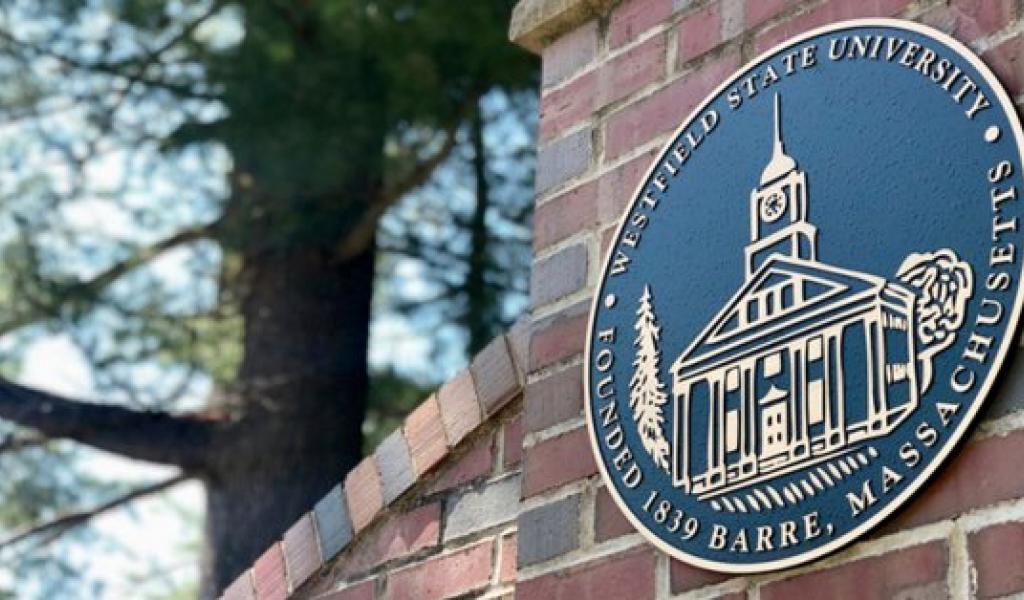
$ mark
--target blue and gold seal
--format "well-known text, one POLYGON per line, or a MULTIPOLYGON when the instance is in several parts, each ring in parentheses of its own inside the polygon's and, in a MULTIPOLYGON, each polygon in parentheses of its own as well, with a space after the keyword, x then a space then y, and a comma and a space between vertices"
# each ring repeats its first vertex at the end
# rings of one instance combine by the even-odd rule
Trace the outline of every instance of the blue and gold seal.
POLYGON ((942 466, 979 412, 1013 344, 1021 305, 1022 133, 1012 102, 986 66, 966 47, 936 30, 899 20, 859 20, 825 27, 786 42, 745 66, 688 116, 648 172, 618 227, 594 298, 586 358, 587 418, 594 450, 610 493, 637 529, 670 555, 703 568, 742 573, 787 567, 814 559, 853 541, 909 500, 942 466))

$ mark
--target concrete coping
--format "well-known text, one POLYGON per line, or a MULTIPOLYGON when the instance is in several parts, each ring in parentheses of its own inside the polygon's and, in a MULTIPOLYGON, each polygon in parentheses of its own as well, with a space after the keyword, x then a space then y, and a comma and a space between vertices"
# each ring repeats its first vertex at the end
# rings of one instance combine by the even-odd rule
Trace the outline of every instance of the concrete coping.
POLYGON ((618 0, 519 0, 512 13, 509 34, 511 41, 537 54, 553 40, 593 18, 599 17, 607 13, 611 7, 618 3, 618 0))
POLYGON ((358 539, 361 532, 388 516, 388 508, 437 469, 452 450, 472 432, 490 421, 508 404, 522 394, 526 378, 530 324, 529 317, 523 317, 506 333, 499 335, 474 357, 468 366, 430 395, 406 418, 404 423, 372 451, 314 506, 307 512, 249 568, 239 575, 219 597, 223 600, 247 600, 267 596, 271 588, 276 597, 289 598, 319 571, 358 539))

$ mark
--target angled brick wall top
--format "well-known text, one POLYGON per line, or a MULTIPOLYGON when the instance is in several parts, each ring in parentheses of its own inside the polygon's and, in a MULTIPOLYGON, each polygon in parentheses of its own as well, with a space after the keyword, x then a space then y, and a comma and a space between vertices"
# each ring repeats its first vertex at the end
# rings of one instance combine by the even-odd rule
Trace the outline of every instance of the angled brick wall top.
POLYGON ((520 460, 522 444, 521 392, 525 378, 526 345, 529 325, 524 321, 493 341, 464 369, 412 411, 403 423, 297 522, 223 593, 224 600, 306 598, 360 599, 377 597, 439 599, 473 592, 510 593, 516 569, 516 521, 520 491, 520 460))

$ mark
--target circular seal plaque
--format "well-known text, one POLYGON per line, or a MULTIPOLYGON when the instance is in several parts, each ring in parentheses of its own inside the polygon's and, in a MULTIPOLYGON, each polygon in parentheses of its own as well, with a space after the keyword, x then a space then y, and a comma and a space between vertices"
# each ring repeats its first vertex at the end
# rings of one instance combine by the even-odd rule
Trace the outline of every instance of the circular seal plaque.
POLYGON ((962 44, 931 28, 896 20, 859 20, 827 26, 789 41, 754 60, 717 89, 687 118, 645 176, 611 243, 592 310, 586 356, 587 421, 600 469, 612 496, 636 528, 667 553, 700 567, 739 573, 788 567, 813 559, 853 541, 905 503, 940 469, 979 412, 1012 346, 1021 305, 1022 132, 1012 103, 987 67, 962 44))

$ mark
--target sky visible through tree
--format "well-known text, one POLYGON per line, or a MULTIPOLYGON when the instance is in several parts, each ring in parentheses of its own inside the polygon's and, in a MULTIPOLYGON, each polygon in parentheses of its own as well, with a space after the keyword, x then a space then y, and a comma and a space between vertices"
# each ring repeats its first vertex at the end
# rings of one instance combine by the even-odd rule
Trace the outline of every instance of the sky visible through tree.
MULTIPOLYGON (((172 90, 141 93, 136 85, 96 92, 106 82, 78 72, 70 77, 60 57, 71 48, 41 48, 30 64, 0 58, 0 72, 9 82, 0 86, 0 243, 4 248, 4 269, 0 269, 0 301, 21 307, 54 292, 42 283, 90 280, 131 251, 216 221, 231 187, 232 157, 221 143, 197 143, 168 156, 162 141, 187 118, 212 122, 223 116, 225 107, 214 100, 176 98, 172 90), (118 122, 105 131, 76 95, 99 95, 98 106, 118 122), (8 264, 28 265, 46 281, 12 279, 8 264), (19 70, 31 70, 31 77, 18 77, 19 70)), ((371 371, 391 377, 379 389, 401 386, 404 399, 392 406, 371 406, 365 429, 368 445, 390 430, 403 409, 465 364, 474 336, 469 333, 470 309, 463 287, 470 276, 464 266, 473 248, 471 227, 483 174, 490 203, 481 215, 490 245, 481 259, 484 289, 495 291, 485 319, 494 330, 476 332, 476 341, 498 333, 527 307, 531 193, 536 100, 532 92, 511 95, 495 91, 481 97, 479 128, 466 125, 457 130, 455 150, 424 184, 395 205, 381 218, 369 356, 371 371), (485 164, 473 164, 482 150, 485 164)), ((200 342, 184 358, 147 345, 149 337, 174 336, 175 319, 185 320, 216 305, 225 256, 216 244, 199 241, 163 252, 110 287, 106 306, 68 309, 56 318, 19 326, 14 309, 0 318, 0 371, 18 382, 76 398, 114 400, 139 409, 155 407, 182 412, 198 410, 238 363, 237 349, 214 341, 234 338, 231 320, 189 322, 200 342)), ((203 486, 191 481, 103 515, 56 538, 0 548, 0 589, 16 589, 16 598, 190 598, 196 595, 203 506, 203 486)), ((87 508, 136 485, 172 478, 176 469, 136 462, 69 442, 53 441, 38 445, 29 437, 27 451, 0 455, 0 498, 16 496, 23 500, 0 510, 7 540, 30 524, 52 520, 69 507, 87 508), (38 497, 39 514, 4 514, 31 504, 38 497)), ((187 33, 209 48, 232 48, 245 34, 243 13, 234 3, 155 2, 181 23, 202 22, 187 33)), ((83 40, 95 36, 97 56, 135 47, 132 31, 119 25, 98 2, 75 27, 83 40)), ((0 24, 26 39, 43 38, 61 23, 39 16, 32 1, 0 7, 0 24)), ((20 440, 22 432, 3 425, 0 441, 20 440)), ((186 62, 178 69, 201 69, 186 62)))

